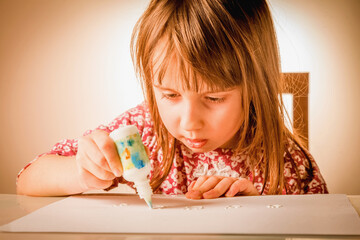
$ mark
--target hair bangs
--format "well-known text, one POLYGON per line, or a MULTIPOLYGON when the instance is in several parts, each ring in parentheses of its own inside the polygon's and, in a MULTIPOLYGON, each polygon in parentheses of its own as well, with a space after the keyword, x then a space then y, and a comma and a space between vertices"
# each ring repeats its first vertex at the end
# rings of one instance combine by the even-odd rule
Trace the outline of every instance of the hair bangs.
POLYGON ((189 1, 182 1, 182 4, 176 9, 169 22, 170 29, 172 29, 170 38, 174 45, 178 58, 180 70, 185 74, 184 80, 188 82, 187 86, 192 90, 196 90, 200 86, 209 88, 206 90, 222 90, 241 85, 243 73, 240 62, 244 62, 242 56, 238 54, 239 46, 235 43, 224 25, 230 21, 235 28, 237 26, 225 10, 221 19, 214 5, 208 4, 194 4, 189 1))
POLYGON ((147 78, 147 85, 152 84, 148 81, 158 81, 160 85, 166 73, 169 68, 176 72, 175 78, 171 79, 184 89, 198 92, 204 89, 208 91, 219 91, 242 85, 246 78, 244 69, 249 65, 245 63, 248 56, 247 52, 249 45, 243 44, 240 46, 238 42, 232 40, 234 33, 229 31, 227 26, 231 25, 234 29, 239 28, 235 21, 225 10, 221 19, 215 10, 215 6, 199 4, 193 4, 188 1, 167 1, 169 5, 175 4, 176 6, 170 11, 163 12, 162 20, 161 24, 156 24, 155 28, 148 32, 146 47, 147 51, 142 54, 150 54, 152 63, 150 68, 146 68, 151 72, 151 77, 147 78))
POLYGON ((239 84, 237 83, 229 84, 229 81, 221 76, 216 75, 217 71, 212 72, 208 72, 205 74, 190 62, 183 58, 181 54, 178 49, 171 47, 169 43, 166 48, 162 48, 161 57, 155 57, 153 61, 153 69, 152 69, 154 78, 153 80, 158 84, 162 85, 166 74, 169 70, 172 74, 171 77, 171 81, 182 90, 194 91, 198 93, 202 92, 217 91, 222 91, 226 89, 231 88, 239 84))

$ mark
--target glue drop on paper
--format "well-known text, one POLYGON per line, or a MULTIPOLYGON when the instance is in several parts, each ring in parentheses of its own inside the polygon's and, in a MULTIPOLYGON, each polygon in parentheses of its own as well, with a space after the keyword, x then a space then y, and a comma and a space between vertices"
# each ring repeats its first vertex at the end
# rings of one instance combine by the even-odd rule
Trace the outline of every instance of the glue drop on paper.
POLYGON ((117 129, 110 133, 110 138, 112 138, 116 145, 118 153, 120 157, 123 168, 123 178, 128 181, 133 182, 136 189, 140 197, 145 200, 149 207, 152 208, 152 198, 151 200, 152 191, 151 187, 149 183, 148 175, 151 168, 149 159, 139 133, 137 127, 133 125, 129 125, 117 129))

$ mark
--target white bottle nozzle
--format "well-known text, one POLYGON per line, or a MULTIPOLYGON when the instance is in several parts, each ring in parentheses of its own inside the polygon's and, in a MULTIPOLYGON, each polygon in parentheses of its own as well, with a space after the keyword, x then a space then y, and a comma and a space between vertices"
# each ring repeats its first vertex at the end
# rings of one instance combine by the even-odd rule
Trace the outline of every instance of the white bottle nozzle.
POLYGON ((145 200, 149 207, 152 208, 152 197, 151 199, 152 194, 152 190, 148 180, 144 180, 146 181, 136 181, 135 180, 134 185, 137 191, 140 198, 145 200))

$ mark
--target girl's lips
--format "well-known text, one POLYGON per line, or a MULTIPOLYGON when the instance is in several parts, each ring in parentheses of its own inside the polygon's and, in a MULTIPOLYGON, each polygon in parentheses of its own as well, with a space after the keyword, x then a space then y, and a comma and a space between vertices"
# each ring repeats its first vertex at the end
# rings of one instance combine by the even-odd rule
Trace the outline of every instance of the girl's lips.
POLYGON ((191 139, 185 138, 185 140, 189 147, 190 146, 192 148, 200 148, 204 146, 207 142, 209 140, 205 139, 191 139))

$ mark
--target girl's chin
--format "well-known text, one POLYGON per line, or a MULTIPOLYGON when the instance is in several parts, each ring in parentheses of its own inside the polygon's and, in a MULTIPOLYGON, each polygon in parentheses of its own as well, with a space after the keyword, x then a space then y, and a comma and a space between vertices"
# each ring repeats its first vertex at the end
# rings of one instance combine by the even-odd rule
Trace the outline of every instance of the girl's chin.
POLYGON ((201 153, 210 151, 212 150, 200 149, 195 149, 188 147, 192 152, 197 153, 201 153))
POLYGON ((185 146, 193 152, 196 153, 201 153, 213 151, 217 149, 223 148, 226 149, 233 149, 233 147, 230 147, 227 143, 226 145, 224 144, 220 146, 213 146, 215 145, 210 146, 210 144, 207 144, 200 148, 195 148, 190 146, 185 142, 181 141, 185 146))
POLYGON ((186 147, 192 151, 192 152, 197 153, 209 152, 214 150, 218 148, 216 147, 206 146, 206 145, 200 148, 196 148, 192 147, 187 144, 183 142, 182 142, 186 147))

